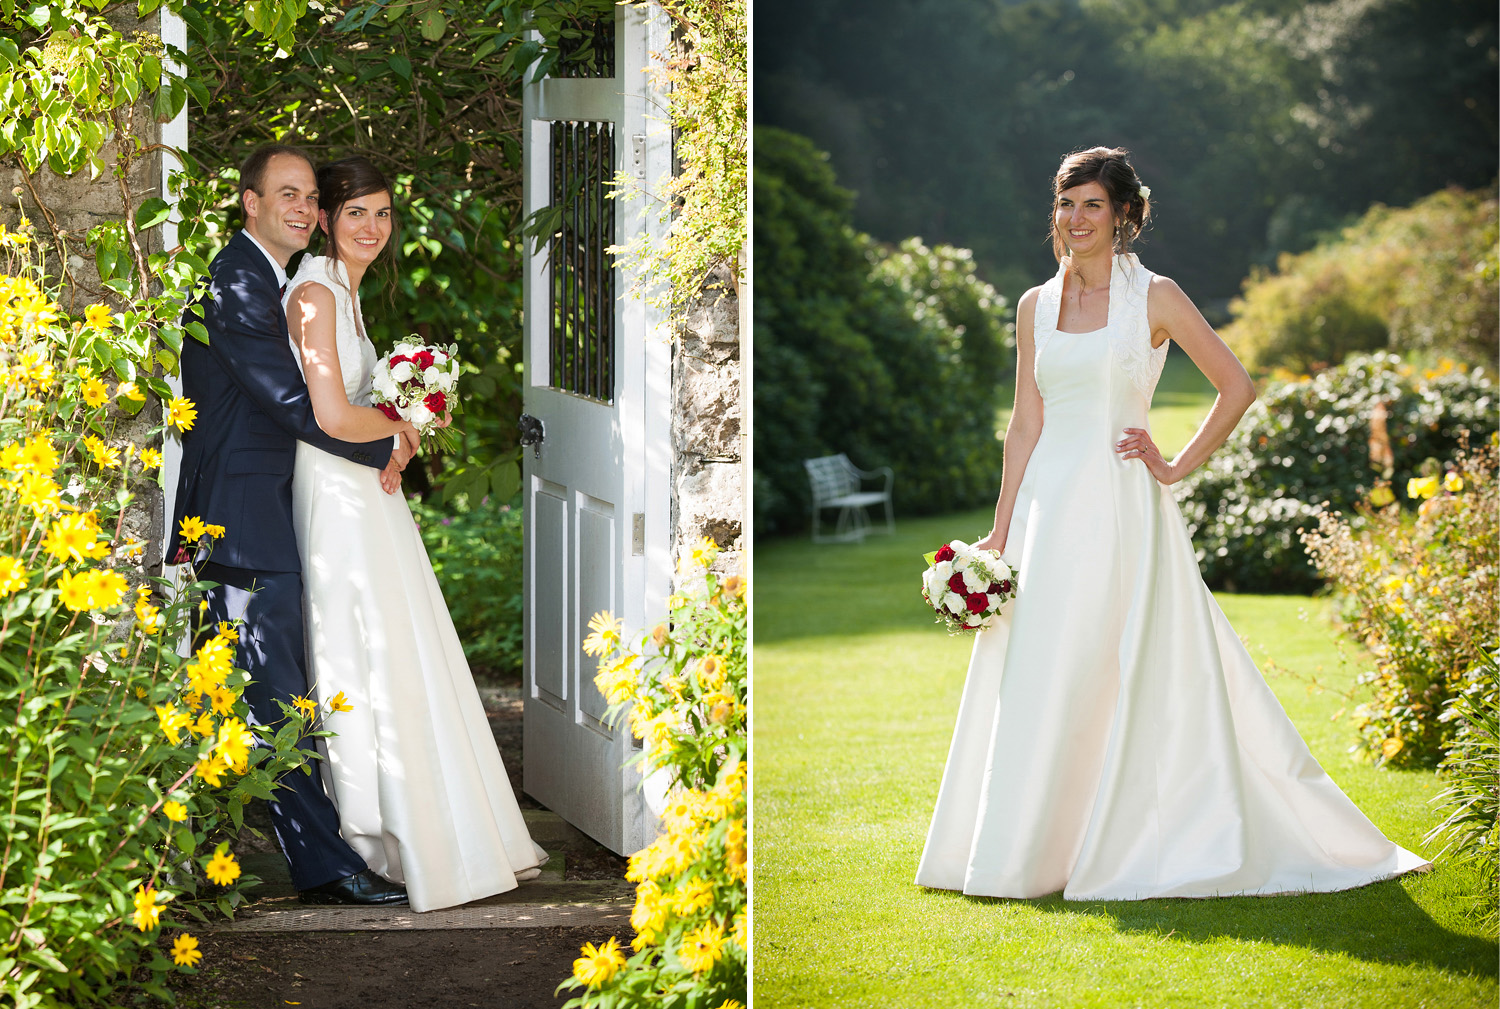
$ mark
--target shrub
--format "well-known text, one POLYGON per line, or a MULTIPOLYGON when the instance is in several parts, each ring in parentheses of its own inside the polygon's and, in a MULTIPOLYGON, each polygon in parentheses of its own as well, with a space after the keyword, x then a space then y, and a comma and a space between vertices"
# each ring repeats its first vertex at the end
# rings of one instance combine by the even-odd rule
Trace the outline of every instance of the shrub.
POLYGON ((475 505, 464 503, 442 508, 416 500, 410 504, 466 656, 477 679, 519 683, 523 664, 523 516, 519 494, 506 504, 487 497, 475 505))
POLYGON ((1374 656, 1374 666, 1358 682, 1372 686, 1375 697, 1352 712, 1363 751, 1379 765, 1433 765, 1453 745, 1460 723, 1439 717, 1450 698, 1469 696, 1479 711, 1500 702, 1500 688, 1489 660, 1500 635, 1500 499, 1496 478, 1496 442, 1494 437, 1483 449, 1458 452, 1445 474, 1411 478, 1405 489, 1422 502, 1415 517, 1403 512, 1389 488, 1377 489, 1370 503, 1358 504, 1359 530, 1332 510, 1320 514, 1318 527, 1304 536, 1307 551, 1345 599, 1345 620, 1374 656))
MULTIPOLYGON (((122 532, 132 500, 150 487, 165 426, 152 427, 139 444, 118 433, 145 401, 133 382, 97 370, 105 351, 118 369, 138 367, 140 313, 117 317, 103 305, 88 306, 83 320, 71 321, 39 283, 40 269, 23 256, 27 243, 0 231, 0 348, 0 778, 11 791, 0 799, 0 995, 19 1008, 77 1006, 118 999, 122 980, 138 969, 145 992, 170 1000, 161 976, 174 966, 157 947, 164 933, 215 908, 230 916, 254 878, 243 875, 227 847, 250 797, 271 798, 274 779, 306 759, 295 743, 306 723, 302 712, 287 708, 285 724, 253 736, 241 692, 248 675, 231 668, 237 631, 220 625, 188 661, 176 654, 196 613, 191 592, 171 594, 164 579, 147 579, 140 565, 145 546, 122 532)), ((191 972, 197 940, 181 932, 173 942, 175 960, 191 972)), ((192 425, 194 406, 180 397, 169 404, 168 419, 180 430, 192 425)), ((191 517, 183 523, 185 540, 223 534, 191 517)))
POLYGON ((1500 679, 1500 653, 1491 651, 1478 670, 1466 678, 1470 685, 1447 701, 1440 719, 1458 725, 1440 768, 1449 786, 1432 801, 1448 814, 1443 823, 1429 833, 1424 842, 1447 841, 1438 858, 1451 852, 1454 863, 1474 865, 1482 882, 1473 907, 1486 932, 1492 935, 1500 930, 1500 902, 1497 898, 1497 883, 1500 879, 1500 693, 1493 688, 1500 679))
POLYGON ((1430 458, 1446 458, 1454 452, 1464 431, 1493 431, 1500 416, 1494 385, 1486 371, 1451 364, 1423 371, 1404 364, 1393 354, 1359 355, 1312 378, 1270 384, 1223 446, 1180 484, 1178 499, 1192 535, 1205 580, 1213 587, 1242 591, 1309 592, 1321 585, 1317 572, 1300 547, 1298 529, 1315 526, 1321 503, 1346 513, 1383 479, 1401 486, 1430 458))
POLYGON ((563 988, 580 991, 563 1009, 646 1007, 741 1009, 747 1000, 748 926, 746 800, 748 741, 747 610, 745 580, 738 576, 721 577, 710 569, 719 549, 707 538, 692 553, 691 585, 669 598, 669 618, 627 650, 620 641, 618 623, 607 613, 595 615, 584 649, 601 660, 595 682, 610 704, 608 718, 619 719, 627 707, 633 732, 645 742, 641 760, 647 773, 664 772, 669 776, 668 804, 662 817, 666 832, 630 858, 627 878, 639 884, 632 917, 634 955, 627 960, 615 937, 599 947, 586 944, 563 988))
POLYGON ((1443 189, 1404 209, 1374 205, 1358 222, 1304 254, 1280 256, 1275 275, 1254 271, 1231 308, 1237 318, 1224 332, 1225 339, 1250 368, 1265 370, 1280 366, 1302 373, 1341 363, 1349 353, 1384 348, 1427 356, 1449 355, 1474 366, 1494 363, 1500 350, 1500 312, 1493 292, 1500 273, 1495 189, 1480 192, 1443 189))
POLYGON ((760 532, 796 530, 808 524, 810 493, 802 459, 843 452, 864 469, 889 464, 895 471, 895 505, 903 514, 953 510, 992 502, 999 485, 1000 451, 993 432, 1009 315, 1004 299, 977 277, 969 251, 909 239, 896 248, 883 247, 850 227, 851 195, 837 186, 825 156, 803 138, 777 130, 757 131, 756 169, 755 424, 755 521, 760 532))

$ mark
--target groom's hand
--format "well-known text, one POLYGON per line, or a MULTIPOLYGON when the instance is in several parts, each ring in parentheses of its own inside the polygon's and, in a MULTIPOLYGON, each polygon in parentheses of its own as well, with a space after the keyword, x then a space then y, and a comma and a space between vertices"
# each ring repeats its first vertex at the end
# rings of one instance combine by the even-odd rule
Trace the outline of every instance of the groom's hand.
POLYGON ((379 478, 381 487, 387 494, 395 494, 399 492, 401 487, 401 470, 402 466, 398 464, 396 453, 393 452, 391 460, 381 472, 379 478))
MULTIPOLYGON (((420 438, 415 429, 411 427, 406 427, 399 432, 406 454, 406 461, 420 453, 420 438)), ((406 464, 403 460, 402 469, 406 464)))

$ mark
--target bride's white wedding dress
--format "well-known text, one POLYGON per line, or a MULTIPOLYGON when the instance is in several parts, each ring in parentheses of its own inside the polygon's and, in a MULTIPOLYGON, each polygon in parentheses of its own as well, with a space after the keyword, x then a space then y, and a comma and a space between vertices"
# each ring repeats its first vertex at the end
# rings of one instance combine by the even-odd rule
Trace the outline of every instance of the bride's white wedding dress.
MULTIPOLYGON (((319 741, 325 785, 338 809, 343 837, 379 876, 405 884, 415 912, 449 907, 512 889, 520 878, 534 876, 547 855, 533 843, 508 780, 455 629, 404 496, 381 491, 377 471, 298 442, 293 489, 294 523, 302 561, 309 674, 321 704, 342 691, 353 710, 325 715, 325 726, 338 734, 319 741)), ((306 256, 285 291, 288 302, 303 282, 318 282, 333 292, 336 305, 336 344, 346 392, 352 404, 369 406, 375 349, 364 335, 357 296, 348 290, 342 265, 323 257, 306 256)))
POLYGON ((1122 459, 1112 448, 1127 427, 1147 427, 1147 411, 1167 350, 1151 348, 1146 303, 1150 275, 1132 254, 1113 261, 1106 328, 1085 334, 1057 331, 1063 271, 1040 289, 1035 315, 1035 377, 1044 402, 1044 427, 1023 474, 1004 557, 1018 573, 1018 597, 996 626, 977 635, 953 739, 916 881, 920 885, 996 897, 1031 898, 1058 892, 1071 901, 1335 891, 1386 879, 1428 864, 1385 838, 1323 771, 1270 690, 1201 578, 1179 506, 1138 459, 1122 459))

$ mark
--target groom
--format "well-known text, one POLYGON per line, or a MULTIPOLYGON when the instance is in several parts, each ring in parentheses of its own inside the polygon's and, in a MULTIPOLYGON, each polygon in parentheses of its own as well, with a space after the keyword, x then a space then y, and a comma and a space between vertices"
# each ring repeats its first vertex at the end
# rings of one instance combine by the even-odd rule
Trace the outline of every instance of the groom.
MULTIPOLYGON (((312 162, 301 149, 268 144, 252 152, 241 169, 240 196, 246 224, 212 260, 208 293, 199 303, 211 342, 184 341, 181 359, 183 393, 198 406, 197 423, 182 436, 183 454, 167 556, 193 563, 199 578, 221 584, 205 594, 210 621, 242 620, 237 665, 251 674, 244 692, 253 724, 272 726, 285 718, 278 704, 309 693, 304 645, 301 567, 292 518, 292 480, 297 440, 379 470, 382 487, 390 494, 400 490, 400 471, 411 456, 411 446, 386 440, 355 445, 329 437, 316 424, 307 389, 294 358, 281 301, 289 258, 306 247, 318 221, 317 184, 312 162), (192 515, 226 530, 212 551, 179 542, 181 520, 192 515)), ((324 790, 320 773, 285 773, 269 806, 278 841, 290 864, 292 879, 304 903, 406 904, 406 890, 375 875, 339 834, 338 812, 324 790)), ((312 739, 304 736, 298 745, 312 751, 312 739)))

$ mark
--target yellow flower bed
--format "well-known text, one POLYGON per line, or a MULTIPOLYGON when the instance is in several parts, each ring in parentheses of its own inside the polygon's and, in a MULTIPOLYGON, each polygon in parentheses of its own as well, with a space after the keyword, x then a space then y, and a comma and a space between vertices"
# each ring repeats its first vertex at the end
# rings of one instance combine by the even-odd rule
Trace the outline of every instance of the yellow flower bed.
POLYGON ((561 989, 580 991, 564 1008, 692 1005, 722 1009, 743 1006, 747 993, 748 907, 747 878, 747 725, 746 582, 739 576, 722 577, 711 570, 719 549, 706 539, 694 551, 683 578, 690 586, 669 598, 669 618, 628 649, 621 641, 620 624, 608 613, 596 615, 584 648, 599 660, 596 684, 610 704, 610 719, 627 714, 634 733, 644 741, 643 771, 668 773, 673 781, 662 816, 663 834, 629 859, 627 878, 637 884, 629 958, 616 936, 600 946, 586 945, 561 989))
MULTIPOLYGON (((147 365, 100 341, 130 336, 106 305, 90 305, 74 320, 41 288, 39 268, 13 252, 0 256, 0 305, 0 781, 0 906, 0 1002, 24 1009, 119 1002, 121 980, 138 970, 134 987, 167 999, 161 975, 169 969, 191 971, 203 956, 193 935, 178 931, 165 958, 158 944, 163 931, 215 911, 230 915, 255 877, 245 875, 228 847, 250 797, 270 798, 274 778, 305 761, 295 741, 315 712, 286 708, 286 731, 252 730, 241 693, 248 675, 234 668, 234 627, 207 631, 187 659, 177 655, 199 610, 192 591, 180 595, 139 567, 145 546, 122 533, 124 514, 139 493, 160 481, 161 439, 192 424, 196 407, 180 396, 165 404, 165 419, 136 444, 118 430, 146 401, 131 375, 147 365), (107 371, 97 361, 101 351, 114 355, 107 371)), ((181 531, 189 540, 221 538, 225 530, 190 516, 181 531)), ((27 250, 11 232, 0 237, 3 248, 27 250)))

